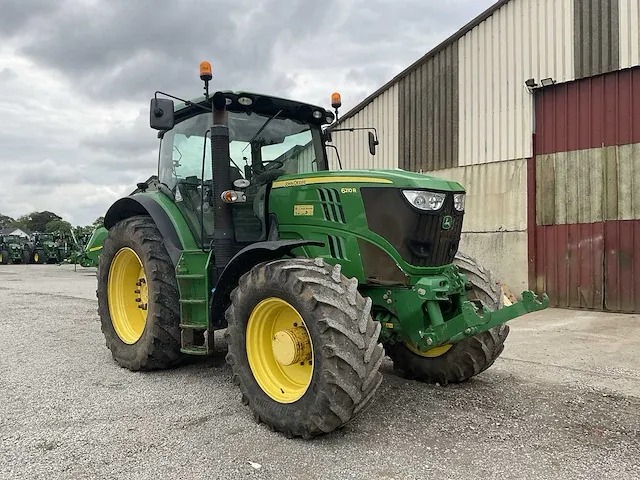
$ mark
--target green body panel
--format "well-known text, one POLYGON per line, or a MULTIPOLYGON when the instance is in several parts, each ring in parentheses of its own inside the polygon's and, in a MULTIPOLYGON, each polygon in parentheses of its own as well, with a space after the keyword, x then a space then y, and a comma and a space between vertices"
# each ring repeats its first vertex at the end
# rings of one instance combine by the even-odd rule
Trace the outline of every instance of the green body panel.
POLYGON ((103 226, 95 228, 81 253, 77 254, 76 258, 72 258, 73 263, 77 263, 84 267, 97 267, 99 254, 102 250, 104 241, 108 234, 108 230, 103 226))
POLYGON ((407 277, 407 285, 412 285, 425 275, 439 274, 444 267, 418 267, 410 265, 404 261, 397 250, 384 238, 369 230, 367 223, 363 201, 360 192, 360 188, 370 186, 393 188, 428 188, 443 191, 464 192, 464 188, 458 183, 416 173, 397 170, 360 170, 344 171, 319 172, 281 177, 274 184, 269 197, 269 211, 278 217, 280 237, 286 239, 304 239, 325 242, 325 247, 306 247, 296 252, 307 256, 322 257, 330 264, 341 263, 344 274, 356 278, 363 284, 365 280, 358 242, 358 238, 367 241, 377 246, 390 256, 407 277), (325 198, 330 198, 335 205, 335 199, 331 193, 331 189, 339 191, 344 218, 329 208, 327 217, 318 193, 318 189, 324 190, 325 198), (328 245, 328 236, 332 236, 335 244, 339 244, 343 256, 335 257, 328 245), (385 179, 389 183, 382 183, 385 179))
MULTIPOLYGON (((170 218, 182 245, 185 250, 199 250, 199 246, 194 235, 191 231, 182 213, 176 204, 165 194, 160 191, 149 191, 132 195, 132 199, 138 196, 144 196, 151 197, 154 201, 160 205, 170 218)), ((201 266, 204 268, 204 264, 201 266)))

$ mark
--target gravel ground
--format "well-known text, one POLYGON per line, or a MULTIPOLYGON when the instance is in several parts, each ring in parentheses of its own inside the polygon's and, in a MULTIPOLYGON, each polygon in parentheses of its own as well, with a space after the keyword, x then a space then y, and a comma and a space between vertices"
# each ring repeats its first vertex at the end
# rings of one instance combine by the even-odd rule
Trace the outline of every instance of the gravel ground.
POLYGON ((640 478, 640 317, 549 309, 514 321, 505 352, 492 368, 464 385, 443 387, 425 385, 396 376, 388 359, 383 365, 384 379, 373 407, 346 429, 311 441, 288 440, 254 422, 248 408, 241 405, 237 388, 230 382, 230 371, 224 363, 225 347, 221 341, 214 356, 171 371, 136 374, 117 367, 105 347, 96 314, 95 270, 66 266, 0 266, 0 478, 27 479, 130 478, 134 479, 183 478, 407 479, 420 478, 457 479, 551 479, 640 478))

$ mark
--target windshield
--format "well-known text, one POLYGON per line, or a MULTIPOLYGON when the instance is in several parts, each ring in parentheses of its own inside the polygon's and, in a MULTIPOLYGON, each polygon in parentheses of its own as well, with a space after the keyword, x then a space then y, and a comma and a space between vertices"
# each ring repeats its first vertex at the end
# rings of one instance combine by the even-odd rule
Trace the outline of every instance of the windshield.
MULTIPOLYGON (((318 127, 290 119, 277 117, 271 120, 250 145, 248 142, 270 117, 254 113, 228 112, 229 136, 230 134, 231 181, 249 176, 253 164, 253 171, 262 168, 278 168, 289 174, 312 172, 319 170, 318 163, 324 165, 321 135, 318 127)), ((202 158, 205 132, 210 128, 211 114, 203 113, 183 121, 165 134, 161 144, 159 166, 159 180, 172 189, 180 180, 202 179, 202 158)), ((207 136, 207 147, 205 151, 204 180, 212 180, 212 172, 210 141, 207 136)))

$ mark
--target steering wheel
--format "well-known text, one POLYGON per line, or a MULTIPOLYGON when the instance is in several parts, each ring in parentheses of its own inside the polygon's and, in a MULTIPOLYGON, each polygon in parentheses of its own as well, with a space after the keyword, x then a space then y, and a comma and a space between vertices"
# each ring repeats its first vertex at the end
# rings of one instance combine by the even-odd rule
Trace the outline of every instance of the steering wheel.
POLYGON ((263 161, 259 162, 256 164, 252 164, 251 169, 255 174, 261 173, 261 171, 256 169, 257 165, 265 166, 264 171, 265 170, 275 170, 283 167, 284 166, 284 162, 276 160, 266 160, 268 161, 263 161), (269 168, 265 167, 269 164, 277 164, 277 166, 269 168))

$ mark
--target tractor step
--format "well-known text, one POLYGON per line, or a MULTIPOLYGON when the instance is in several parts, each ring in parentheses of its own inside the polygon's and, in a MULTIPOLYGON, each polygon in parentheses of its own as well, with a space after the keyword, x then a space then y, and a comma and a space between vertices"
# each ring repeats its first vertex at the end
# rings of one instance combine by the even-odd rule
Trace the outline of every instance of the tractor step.
POLYGON ((213 349, 213 335, 209 335, 209 298, 208 293, 209 289, 207 271, 208 271, 209 253, 198 250, 187 250, 182 252, 181 256, 176 267, 176 277, 180 293, 179 301, 181 313, 181 352, 194 355, 207 355, 213 349))
POLYGON ((197 325, 185 324, 181 323, 180 326, 180 328, 184 329, 203 330, 207 330, 208 327, 207 326, 197 325))

